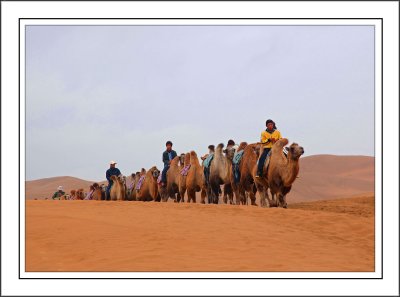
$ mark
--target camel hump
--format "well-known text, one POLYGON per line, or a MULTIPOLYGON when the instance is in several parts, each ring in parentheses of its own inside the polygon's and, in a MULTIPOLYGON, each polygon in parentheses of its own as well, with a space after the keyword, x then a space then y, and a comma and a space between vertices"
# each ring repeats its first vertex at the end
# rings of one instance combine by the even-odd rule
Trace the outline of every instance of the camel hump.
POLYGON ((240 147, 245 147, 249 144, 246 142, 241 142, 239 146, 240 147))
POLYGON ((190 151, 190 156, 196 158, 197 158, 197 155, 195 151, 190 151))
POLYGON ((152 171, 157 170, 157 167, 156 166, 152 166, 148 171, 148 172, 152 173, 152 171))
POLYGON ((224 144, 223 143, 219 143, 221 144, 218 144, 217 149, 220 149, 224 148, 224 144))
POLYGON ((118 178, 114 175, 113 174, 110 178, 112 179, 110 180, 116 181, 117 179, 118 178))
POLYGON ((289 140, 286 138, 282 138, 280 139, 274 144, 272 148, 276 148, 275 147, 278 149, 281 149, 288 144, 289 140))

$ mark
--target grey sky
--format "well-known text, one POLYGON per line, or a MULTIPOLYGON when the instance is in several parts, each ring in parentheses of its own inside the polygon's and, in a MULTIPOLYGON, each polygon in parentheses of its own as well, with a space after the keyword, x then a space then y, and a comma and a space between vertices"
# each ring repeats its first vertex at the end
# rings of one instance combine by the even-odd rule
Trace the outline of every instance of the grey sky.
POLYGON ((374 149, 374 27, 370 26, 26 26, 26 176, 28 180, 52 176, 69 175, 92 180, 103 180, 110 160, 116 160, 123 175, 156 165, 162 167, 161 156, 167 140, 171 140, 177 153, 194 150, 200 155, 206 153, 208 144, 226 143, 231 138, 237 141, 257 142, 267 118, 274 119, 283 136, 302 145, 306 154, 373 155, 374 149))

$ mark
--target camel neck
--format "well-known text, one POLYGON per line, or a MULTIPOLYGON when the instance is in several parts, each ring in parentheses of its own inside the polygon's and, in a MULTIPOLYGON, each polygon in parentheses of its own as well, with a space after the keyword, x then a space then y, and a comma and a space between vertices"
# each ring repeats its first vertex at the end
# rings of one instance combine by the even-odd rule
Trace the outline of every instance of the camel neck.
POLYGON ((297 177, 299 170, 299 161, 292 158, 290 152, 287 157, 287 166, 285 172, 285 173, 283 176, 283 180, 284 186, 291 186, 294 181, 297 177))

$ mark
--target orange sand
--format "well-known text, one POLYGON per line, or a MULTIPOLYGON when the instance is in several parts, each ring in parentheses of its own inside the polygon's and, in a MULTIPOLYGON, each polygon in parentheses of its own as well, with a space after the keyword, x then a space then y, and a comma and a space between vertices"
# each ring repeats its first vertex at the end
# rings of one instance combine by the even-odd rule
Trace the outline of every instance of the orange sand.
POLYGON ((145 202, 77 201, 26 201, 26 271, 232 271, 374 271, 374 196, 370 195, 363 197, 324 201, 290 204, 288 209, 276 208, 265 209, 251 206, 185 204, 145 202))

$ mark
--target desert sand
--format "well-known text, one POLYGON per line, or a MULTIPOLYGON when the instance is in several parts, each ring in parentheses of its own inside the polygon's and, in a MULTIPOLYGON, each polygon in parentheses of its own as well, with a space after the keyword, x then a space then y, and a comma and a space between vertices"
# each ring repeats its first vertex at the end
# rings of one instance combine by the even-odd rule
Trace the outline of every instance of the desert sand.
POLYGON ((228 205, 208 205, 181 203, 86 201, 26 201, 26 271, 154 271, 158 272, 185 271, 263 271, 267 272, 288 271, 314 272, 331 271, 374 271, 374 195, 362 196, 362 197, 293 204, 287 209, 228 205))
POLYGON ((273 272, 323 272, 346 271, 359 272, 374 271, 374 222, 375 218, 374 177, 374 157, 318 155, 300 159, 300 174, 287 198, 289 208, 264 208, 247 205, 241 206, 220 204, 216 205, 122 201, 69 201, 47 200, 59 185, 63 185, 66 191, 83 187, 86 191, 93 182, 71 177, 55 177, 26 182, 26 271, 130 271, 134 272, 209 271, 215 272, 238 271, 273 272))

